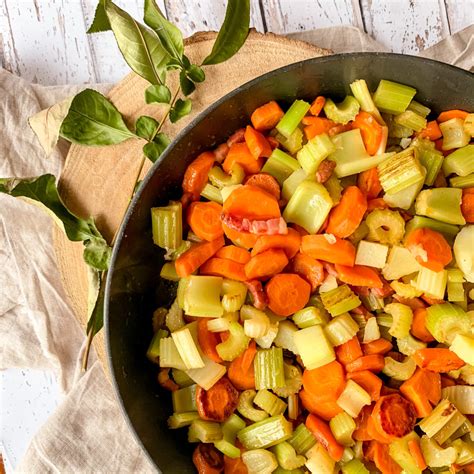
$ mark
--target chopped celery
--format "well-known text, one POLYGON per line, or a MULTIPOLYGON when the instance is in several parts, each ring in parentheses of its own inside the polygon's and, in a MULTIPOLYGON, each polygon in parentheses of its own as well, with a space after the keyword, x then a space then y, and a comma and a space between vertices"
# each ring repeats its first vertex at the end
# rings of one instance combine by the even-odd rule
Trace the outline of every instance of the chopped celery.
POLYGON ((426 170, 425 185, 432 186, 444 162, 444 157, 441 151, 436 149, 432 141, 418 137, 412 144, 413 144, 418 153, 417 157, 422 165, 426 170))
POLYGON ((179 281, 180 277, 177 274, 175 267, 174 262, 166 262, 162 267, 160 273, 160 277, 167 280, 174 281, 179 281))
POLYGON ((296 346, 294 342, 294 335, 298 330, 297 326, 289 320, 284 320, 279 323, 279 327, 277 335, 273 342, 276 346, 290 351, 297 355, 298 355, 298 351, 296 346))
POLYGON ((389 453, 393 460, 402 467, 404 473, 409 474, 421 474, 422 470, 418 466, 410 451, 409 446, 409 442, 413 440, 419 441, 419 437, 414 431, 400 439, 396 439, 390 443, 389 448, 389 453))
POLYGON ((428 330, 438 342, 449 344, 453 342, 454 337, 458 334, 470 334, 472 321, 468 314, 461 308, 457 305, 449 303, 444 303, 429 306, 427 309, 425 324, 428 330))
POLYGON ((244 323, 244 332, 248 337, 257 339, 262 337, 266 335, 270 327, 270 320, 266 313, 253 307, 249 305, 244 305, 241 309, 240 316, 244 323))
POLYGON ((290 438, 293 431, 292 424, 282 415, 276 415, 278 416, 270 417, 250 425, 238 432, 237 436, 239 440, 243 445, 245 449, 250 449, 267 448, 275 445, 290 438))
POLYGON ((406 210, 410 209, 414 202, 418 194, 421 190, 425 182, 427 171, 422 165, 422 175, 417 182, 413 183, 412 185, 402 190, 395 193, 385 193, 383 197, 384 201, 391 207, 395 207, 400 208, 406 210))
POLYGON ((288 201, 294 193, 299 184, 309 178, 303 168, 300 168, 295 171, 284 181, 282 189, 282 197, 288 201))
POLYGON ((165 320, 166 326, 171 332, 173 332, 178 330, 185 326, 185 322, 183 318, 183 310, 179 306, 177 299, 176 299, 171 306, 168 312, 167 312, 165 320))
POLYGON ((349 414, 342 412, 332 418, 329 423, 330 428, 337 442, 344 446, 350 446, 354 445, 354 441, 352 437, 353 432, 356 430, 356 424, 353 418, 349 414))
POLYGON ((416 200, 415 209, 417 214, 429 217, 449 224, 458 225, 464 225, 466 222, 461 211, 462 190, 458 188, 432 188, 420 192, 416 200))
POLYGON ((187 370, 186 373, 191 379, 202 387, 206 390, 208 390, 224 375, 226 371, 226 367, 213 361, 207 357, 203 356, 203 360, 205 364, 203 368, 193 369, 187 370))
POLYGON ((455 385, 453 386, 449 386, 442 389, 442 397, 447 399, 463 414, 467 414, 471 415, 474 414, 474 386, 462 385, 455 385))
POLYGON ((421 296, 422 292, 417 289, 409 283, 404 283, 397 281, 391 281, 390 285, 397 295, 403 298, 413 298, 421 296))
POLYGON ((373 97, 375 105, 383 112, 393 114, 399 114, 405 111, 411 102, 416 93, 416 89, 411 87, 387 80, 381 80, 373 97))
POLYGON ((364 329, 364 332, 363 343, 368 343, 377 340, 381 337, 379 328, 376 317, 370 317, 368 320, 364 329))
POLYGON ((359 245, 357 244, 362 240, 366 238, 369 232, 369 229, 365 221, 362 221, 361 223, 353 233, 348 237, 351 242, 355 245, 359 245))
POLYGON ((210 181, 212 185, 220 189, 226 186, 237 185, 242 183, 245 177, 245 172, 241 165, 235 163, 231 168, 230 175, 224 172, 220 166, 214 166, 210 171, 208 176, 210 181))
POLYGON ((237 434, 241 429, 245 428, 246 424, 244 420, 242 420, 239 416, 234 413, 221 425, 222 430, 224 439, 232 444, 235 443, 236 438, 237 434))
POLYGON ((465 299, 465 293, 464 288, 462 283, 452 282, 448 281, 447 286, 447 291, 448 301, 453 302, 463 302, 465 299))
POLYGON ((162 338, 168 337, 169 333, 168 331, 163 329, 159 329, 154 335, 151 341, 146 354, 149 360, 153 362, 158 363, 158 359, 160 355, 160 342, 162 338))
POLYGON ((451 187, 463 188, 467 188, 474 187, 474 173, 472 173, 465 176, 464 177, 458 176, 454 177, 450 179, 450 183, 451 187))
POLYGON ((175 414, 180 413, 194 412, 197 411, 196 396, 196 391, 197 385, 192 385, 172 392, 172 400, 173 410, 175 414))
POLYGON ((242 186, 241 184, 236 184, 238 185, 233 185, 225 186, 221 189, 221 193, 223 201, 224 203, 227 199, 232 193, 234 191, 242 186))
POLYGON ((370 212, 365 221, 369 229, 368 240, 376 241, 385 244, 389 244, 393 245, 398 243, 402 239, 405 232, 405 222, 398 211, 393 211, 386 209, 376 209, 370 212))
POLYGON ((273 474, 304 474, 304 472, 302 469, 298 469, 300 468, 290 470, 284 469, 283 468, 279 466, 276 470, 273 471, 273 474))
POLYGON ((292 318, 296 325, 301 329, 303 329, 317 324, 322 325, 327 324, 328 320, 327 313, 322 309, 314 306, 310 306, 300 310, 294 314, 292 318))
POLYGON ((175 413, 167 419, 167 424, 170 429, 176 429, 188 426, 195 420, 199 420, 199 415, 197 411, 193 411, 189 412, 179 413, 175 413))
POLYGON ((327 118, 337 123, 346 124, 349 122, 354 120, 359 111, 360 107, 359 103, 356 98, 347 95, 341 103, 335 104, 333 100, 329 98, 326 99, 324 107, 324 111, 327 118))
POLYGON ((237 409, 241 415, 250 420, 255 422, 260 421, 268 417, 268 415, 266 411, 255 408, 253 405, 257 393, 254 389, 249 389, 244 391, 240 393, 237 409))
POLYGON ((462 283, 465 281, 464 278, 463 274, 461 270, 456 268, 449 268, 447 269, 448 273, 448 282, 458 283, 462 283))
POLYGON ((279 183, 281 187, 284 181, 296 170, 300 169, 300 165, 297 160, 281 150, 276 147, 266 162, 261 171, 272 175, 279 183))
POLYGON ((181 245, 182 239, 182 206, 180 202, 171 202, 168 206, 162 207, 156 207, 151 209, 152 228, 153 240, 156 245, 165 249, 176 249, 181 245))
POLYGON ((209 319, 207 323, 207 327, 210 332, 219 332, 228 331, 229 329, 230 319, 228 319, 228 318, 224 316, 220 318, 209 319))
POLYGON ((214 276, 196 276, 192 275, 186 278, 187 282, 184 290, 183 301, 183 308, 186 314, 190 316, 207 317, 219 317, 223 315, 223 308, 220 300, 223 278, 214 276))
POLYGON ((388 254, 389 246, 380 244, 363 240, 361 240, 358 245, 355 262, 356 265, 363 265, 378 268, 384 268, 388 254))
POLYGON ((415 338, 410 334, 403 338, 397 338, 397 345, 399 352, 403 354, 408 356, 412 356, 417 350, 423 349, 427 347, 427 344, 415 338))
POLYGON ((385 304, 383 298, 376 296, 373 292, 369 292, 367 296, 360 296, 361 301, 363 305, 367 307, 370 311, 374 311, 381 310, 383 309, 385 304))
POLYGON ((176 369, 172 369, 172 377, 175 382, 182 388, 187 387, 194 384, 194 381, 182 370, 176 369))
POLYGON ((276 126, 277 131, 288 139, 297 127, 310 108, 310 104, 304 101, 300 100, 295 100, 288 110, 276 126))
POLYGON ((461 334, 457 334, 454 338, 450 347, 450 350, 455 353, 458 357, 468 364, 474 365, 474 338, 466 335, 461 334))
POLYGON ((288 364, 289 363, 284 362, 284 370, 285 384, 281 387, 276 387, 272 390, 280 397, 289 397, 296 394, 300 391, 302 384, 302 375, 300 370, 297 366, 288 364))
POLYGON ((297 394, 291 394, 288 398, 288 418, 291 420, 295 420, 298 418, 299 414, 299 398, 297 394))
POLYGON ((359 385, 355 382, 349 378, 346 383, 345 387, 343 391, 337 400, 336 404, 351 416, 351 417, 356 418, 359 414, 363 407, 371 404, 371 398, 369 394, 359 385))
POLYGON ((299 184, 294 193, 291 197, 283 213, 283 217, 287 223, 294 223, 299 225, 311 234, 317 233, 327 217, 332 207, 332 201, 325 187, 321 184, 307 180, 299 184))
POLYGON ((319 290, 320 294, 322 294, 328 292, 337 288, 338 286, 337 280, 335 276, 333 275, 328 274, 321 285, 320 284, 319 290))
POLYGON ((399 362, 395 360, 391 357, 385 357, 385 364, 382 372, 393 379, 397 380, 402 381, 408 380, 414 373, 416 369, 416 363, 411 357, 407 357, 403 362, 399 362))
POLYGON ((228 312, 232 312, 240 310, 245 301, 247 293, 247 287, 242 283, 234 280, 224 279, 222 283, 222 304, 224 311, 228 312))
POLYGON ((306 461, 305 457, 301 455, 297 455, 293 446, 286 441, 276 444, 272 449, 273 453, 276 455, 279 465, 284 469, 290 470, 299 468, 299 467, 303 466, 306 461))
POLYGON ((415 285, 417 289, 430 296, 437 299, 443 299, 445 293, 447 282, 447 274, 446 270, 439 272, 435 272, 427 268, 423 267, 419 271, 415 285))
POLYGON ((335 461, 331 457, 328 452, 320 442, 310 449, 310 450, 307 454, 308 459, 305 465, 309 471, 313 474, 333 474, 335 469, 335 461))
POLYGON ((181 357, 179 353, 175 343, 172 337, 160 338, 160 345, 159 349, 160 355, 160 367, 167 367, 185 370, 186 366, 181 357))
POLYGON ((295 430, 290 438, 288 439, 288 443, 292 445, 295 450, 297 454, 304 454, 311 448, 316 444, 316 440, 313 434, 307 428, 304 423, 301 423, 295 430))
POLYGON ((267 349, 271 347, 276 336, 278 332, 279 321, 271 324, 267 332, 263 337, 256 339, 255 340, 258 346, 264 349, 267 349))
POLYGON ((244 332, 244 330, 240 323, 232 320, 229 324, 229 329, 230 335, 227 340, 217 345, 216 348, 217 352, 221 358, 225 361, 232 361, 244 352, 247 347, 249 342, 249 338, 244 332))
POLYGON ((474 254, 472 251, 472 244, 474 240, 474 225, 470 225, 463 228, 456 237, 453 248, 457 265, 463 273, 466 280, 471 283, 474 283, 474 254))
MULTIPOLYGON (((393 115, 389 115, 390 119, 386 119, 389 127, 388 132, 388 136, 391 138, 402 139, 407 138, 412 136, 414 132, 413 130, 409 128, 396 123, 393 119, 393 115)), ((397 142, 398 144, 398 139, 397 142)))
POLYGON ((247 468, 247 474, 270 474, 276 470, 278 466, 277 460, 272 452, 262 449, 252 449, 242 453, 242 459, 244 463, 247 468))
POLYGON ((421 437, 420 444, 421 449, 426 463, 429 467, 434 468, 439 468, 452 465, 456 461, 457 455, 457 450, 453 447, 449 447, 443 450, 438 443, 434 440, 429 437, 425 435, 421 437))
POLYGON ((355 98, 356 98, 360 105, 360 109, 371 114, 376 118, 379 123, 383 123, 380 113, 375 105, 365 80, 361 79, 353 82, 350 85, 351 90, 355 98))
POLYGON ((469 113, 464 120, 463 126, 466 133, 467 133, 472 137, 474 137, 474 113, 469 113))
POLYGON ((419 216, 414 216, 406 225, 406 229, 405 236, 408 236, 412 231, 417 229, 426 227, 436 231, 442 234, 446 238, 448 242, 453 242, 454 238, 459 231, 459 229, 457 226, 438 221, 427 217, 419 216))
POLYGON ((255 405, 259 407, 271 416, 282 414, 285 412, 287 405, 285 402, 272 393, 265 389, 263 389, 258 391, 253 401, 255 405))
POLYGON ((352 460, 345 464, 341 466, 342 474, 369 474, 369 471, 362 462, 358 459, 352 459, 352 460))
POLYGON ((272 348, 257 351, 254 361, 255 379, 255 385, 257 390, 264 389, 272 389, 276 387, 283 387, 285 383, 284 369, 283 364, 283 352, 281 348, 272 347, 272 348))
POLYGON ((297 160, 308 175, 314 174, 317 170, 321 162, 325 159, 332 153, 335 151, 335 146, 329 137, 326 133, 322 133, 309 140, 297 154, 297 160))
POLYGON ((324 185, 328 191, 331 198, 333 202, 333 206, 334 206, 340 202, 343 189, 341 185, 340 180, 333 174, 332 173, 330 177, 324 184, 324 185))
POLYGON ((446 176, 451 174, 455 174, 459 176, 464 177, 474 172, 474 144, 470 144, 460 148, 447 156, 444 160, 443 165, 443 170, 446 176))
POLYGON ((321 300, 326 310, 334 317, 352 310, 361 305, 359 297, 352 292, 348 285, 342 285, 321 295, 321 300))
POLYGON ((457 450, 458 456, 457 454, 456 464, 462 466, 466 466, 470 464, 474 463, 474 443, 470 442, 466 442, 460 439, 456 439, 451 445, 457 450))
POLYGON ((190 331, 187 327, 181 329, 172 333, 171 335, 174 341, 178 351, 187 369, 196 369, 204 367, 204 362, 195 343, 190 331))
POLYGON ((301 149, 303 141, 303 131, 297 127, 294 131, 288 138, 278 132, 275 137, 278 142, 292 154, 294 154, 301 149))
POLYGON ((333 346, 329 342, 322 326, 316 325, 298 331, 294 336, 295 342, 304 365, 306 369, 310 370, 332 362, 335 358, 335 354, 333 346))
POLYGON ((218 203, 221 204, 223 203, 223 199, 219 188, 216 187, 211 185, 212 184, 207 183, 201 192, 201 196, 210 201, 213 201, 218 203))
POLYGON ((427 122, 426 118, 411 110, 407 110, 399 114, 394 117, 394 122, 399 125, 412 129, 418 132, 422 130, 422 129, 426 127, 427 122))
POLYGON ((188 436, 188 442, 192 443, 197 442, 210 443, 222 439, 222 434, 221 425, 218 423, 199 419, 193 421, 189 427, 188 436))
POLYGON ((235 459, 239 458, 241 456, 241 452, 239 448, 235 446, 231 443, 224 439, 220 439, 222 440, 215 441, 214 444, 215 448, 217 449, 226 456, 230 458, 235 459))
POLYGON ((456 148, 461 148, 466 146, 469 142, 471 137, 463 128, 464 123, 462 119, 458 118, 454 118, 439 124, 439 126, 443 135, 442 150, 450 150, 456 148))
POLYGON ((338 346, 347 342, 354 337, 357 333, 359 329, 358 325, 352 318, 347 312, 335 317, 325 326, 324 330, 328 338, 332 345, 338 346))
POLYGON ((412 111, 425 118, 428 116, 431 111, 431 109, 418 102, 414 100, 412 100, 406 109, 412 111))
POLYGON ((385 311, 391 315, 392 315, 392 324, 390 328, 389 332, 393 337, 400 338, 406 337, 409 333, 409 332, 413 318, 413 314, 411 308, 403 304, 399 303, 392 303, 384 307, 385 311))

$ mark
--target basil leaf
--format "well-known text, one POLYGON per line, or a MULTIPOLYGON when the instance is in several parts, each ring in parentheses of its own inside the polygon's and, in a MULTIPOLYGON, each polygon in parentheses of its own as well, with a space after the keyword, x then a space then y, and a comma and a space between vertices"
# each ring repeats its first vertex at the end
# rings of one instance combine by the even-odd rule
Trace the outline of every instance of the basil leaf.
POLYGON ((154 30, 160 39, 163 46, 170 56, 181 61, 184 51, 184 45, 181 31, 174 25, 166 19, 154 0, 145 0, 144 13, 144 20, 146 24, 154 30))
POLYGON ((186 76, 186 73, 183 69, 180 73, 180 86, 183 93, 186 96, 190 95, 195 90, 195 86, 193 82, 186 76))
POLYGON ((105 5, 105 9, 120 50, 125 60, 132 70, 152 84, 159 84, 164 83, 166 67, 170 57, 162 45, 159 39, 147 28, 131 17, 128 13, 121 9, 108 0, 105 5))
POLYGON ((154 118, 147 116, 142 116, 137 119, 136 126, 136 134, 141 137, 147 140, 152 140, 155 134, 155 132, 159 124, 154 118))
POLYGON ((94 336, 102 329, 103 325, 104 308, 105 294, 105 282, 106 280, 105 275, 96 272, 94 286, 94 295, 91 295, 90 301, 91 305, 89 312, 89 317, 87 325, 87 333, 89 337, 90 342, 94 336), (92 303, 93 297, 97 295, 95 302, 96 303, 92 303), (98 294, 97 291, 97 286, 98 288, 98 294))
POLYGON ((103 238, 99 237, 94 237, 84 243, 85 247, 83 255, 85 262, 90 266, 98 270, 103 271, 107 270, 109 266, 111 255, 112 249, 103 238))
POLYGON ((153 141, 147 144, 143 147, 143 151, 146 157, 151 161, 155 163, 169 144, 170 142, 169 138, 163 133, 158 133, 153 141))
POLYGON ((74 97, 70 106, 69 111, 62 123, 60 131, 61 136, 74 143, 85 145, 108 145, 120 143, 135 136, 127 127, 120 113, 117 109, 108 99, 98 92, 91 89, 86 89, 74 97))
POLYGON ((93 21, 91 25, 87 31, 88 34, 107 31, 111 29, 110 23, 107 17, 105 9, 105 0, 99 0, 96 8, 94 17, 93 21))
POLYGON ((154 103, 169 103, 171 100, 171 93, 168 87, 164 85, 151 85, 146 89, 145 94, 145 99, 147 104, 154 103))
POLYGON ((249 31, 250 17, 250 0, 228 0, 225 18, 212 49, 211 53, 203 61, 203 65, 218 64, 230 58, 239 50, 246 40, 249 31))
POLYGON ((192 108, 192 103, 190 99, 181 100, 183 99, 177 99, 175 106, 171 109, 169 114, 170 120, 173 124, 179 120, 190 113, 192 108))
POLYGON ((189 78, 193 81, 199 83, 204 81, 205 79, 205 75, 204 70, 200 67, 196 65, 192 64, 189 68, 186 69, 186 73, 189 78))

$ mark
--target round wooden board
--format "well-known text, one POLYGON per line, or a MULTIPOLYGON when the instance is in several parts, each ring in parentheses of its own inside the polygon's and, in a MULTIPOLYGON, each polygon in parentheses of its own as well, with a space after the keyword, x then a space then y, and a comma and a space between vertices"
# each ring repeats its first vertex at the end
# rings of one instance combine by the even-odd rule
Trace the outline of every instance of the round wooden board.
MULTIPOLYGON (((93 216, 104 237, 110 242, 118 228, 128 205, 140 164, 142 142, 138 140, 130 140, 119 145, 104 147, 93 147, 71 146, 59 183, 59 190, 62 198, 71 211, 82 217, 93 216)), ((245 44, 235 56, 222 64, 206 67, 206 81, 198 86, 192 97, 193 109, 191 114, 174 125, 167 122, 163 131, 172 138, 197 115, 222 96, 252 79, 279 67, 310 58, 328 55, 332 52, 307 43, 271 34, 263 35, 252 30, 245 44)), ((56 256, 64 287, 75 314, 82 326, 87 325, 87 272, 82 256, 83 244, 68 241, 63 232, 55 227, 54 233, 56 256)), ((149 115, 159 120, 164 108, 156 105, 147 105, 144 100, 144 92, 149 83, 132 72, 113 88, 108 95, 111 100, 124 116, 131 128, 140 115, 149 115)), ((216 32, 198 33, 186 40, 186 53, 192 61, 199 64, 212 48, 216 32)), ((102 363, 106 366, 104 339, 102 331, 95 338, 95 348, 102 363)), ((177 86, 176 77, 170 77, 169 86, 173 92, 177 86)), ((150 168, 148 162, 143 174, 150 168)))

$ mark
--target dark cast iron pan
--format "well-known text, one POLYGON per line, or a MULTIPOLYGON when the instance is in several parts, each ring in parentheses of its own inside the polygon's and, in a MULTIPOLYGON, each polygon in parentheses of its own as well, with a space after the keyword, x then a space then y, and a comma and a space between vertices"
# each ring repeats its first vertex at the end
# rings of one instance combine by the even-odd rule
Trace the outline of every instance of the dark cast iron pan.
POLYGON ((192 446, 186 442, 186 429, 170 431, 165 423, 172 410, 169 392, 160 389, 156 380, 157 366, 149 362, 145 356, 147 347, 152 337, 151 314, 156 307, 170 303, 175 293, 175 288, 169 283, 160 279, 159 275, 163 260, 163 251, 153 244, 151 236, 150 207, 167 204, 169 199, 179 198, 182 178, 186 167, 200 152, 224 141, 237 129, 248 123, 251 112, 257 107, 273 99, 287 103, 297 98, 311 100, 319 94, 342 98, 350 92, 349 83, 363 77, 374 91, 380 79, 387 79, 415 87, 418 92, 416 98, 437 113, 443 110, 456 108, 474 111, 474 74, 436 61, 415 57, 383 53, 354 53, 311 59, 275 70, 249 82, 223 97, 192 121, 178 136, 152 168, 131 203, 117 236, 106 286, 105 303, 105 324, 108 358, 117 395, 130 428, 158 470, 167 473, 195 473, 191 460, 192 446))

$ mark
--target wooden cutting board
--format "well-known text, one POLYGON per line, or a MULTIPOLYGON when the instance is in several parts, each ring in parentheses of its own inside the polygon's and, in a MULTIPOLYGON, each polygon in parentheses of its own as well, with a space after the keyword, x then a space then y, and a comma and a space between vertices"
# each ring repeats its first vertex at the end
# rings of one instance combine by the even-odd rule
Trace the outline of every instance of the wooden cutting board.
MULTIPOLYGON (((102 234, 110 242, 119 226, 130 200, 131 193, 140 167, 142 142, 138 140, 130 140, 118 145, 105 147, 71 146, 59 184, 59 191, 65 203, 71 211, 82 217, 93 216, 102 234)), ((222 64, 205 67, 206 81, 198 86, 192 96, 193 109, 191 114, 176 124, 165 123, 164 131, 172 138, 197 115, 218 99, 242 84, 271 70, 302 60, 331 54, 331 51, 306 43, 271 34, 260 34, 252 30, 245 44, 234 57, 222 64)), ((55 226, 54 234, 56 256, 65 291, 78 321, 85 329, 87 322, 87 269, 82 257, 83 245, 79 242, 73 243, 55 226)), ((124 116, 129 126, 133 127, 137 118, 142 115, 149 115, 159 120, 165 107, 145 104, 144 93, 148 83, 132 72, 115 86, 107 95, 124 116)), ((198 33, 186 40, 186 53, 192 61, 199 64, 212 48, 216 32, 198 33)), ((94 346, 105 369, 107 365, 103 331, 95 337, 94 346)), ((171 92, 177 88, 176 77, 170 77, 169 85, 171 92)), ((151 163, 147 162, 143 175, 149 168, 151 163)))

